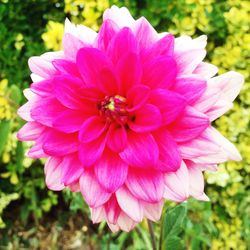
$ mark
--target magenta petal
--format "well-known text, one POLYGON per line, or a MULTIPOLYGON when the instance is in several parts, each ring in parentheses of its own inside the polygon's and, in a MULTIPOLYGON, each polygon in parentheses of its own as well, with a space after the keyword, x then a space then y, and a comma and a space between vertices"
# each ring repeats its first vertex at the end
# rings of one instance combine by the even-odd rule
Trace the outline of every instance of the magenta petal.
POLYGON ((107 50, 107 55, 108 53, 109 58, 111 58, 114 64, 115 65, 120 58, 123 57, 124 54, 129 53, 137 53, 138 51, 138 47, 137 42, 134 36, 134 35, 130 29, 126 27, 124 27, 116 34, 110 43, 107 50))
POLYGON ((80 109, 84 105, 81 101, 81 91, 84 87, 84 84, 79 78, 73 77, 69 75, 62 75, 54 78, 53 83, 55 95, 58 100, 65 106, 71 109, 80 109))
POLYGON ((129 126, 133 131, 142 133, 147 132, 149 132, 155 130, 161 126, 162 118, 161 114, 158 108, 155 106, 151 104, 147 104, 141 108, 137 110, 132 114, 131 115, 135 118, 127 124, 129 125, 129 126))
POLYGON ((150 89, 148 86, 142 85, 136 85, 129 90, 127 94, 127 102, 128 104, 127 111, 132 112, 142 107, 146 102, 148 98, 150 93, 150 89))
POLYGON ((149 61, 143 65, 143 73, 142 84, 144 84, 152 88, 168 88, 174 84, 177 73, 176 63, 175 62, 173 58, 168 56, 161 56, 153 59, 149 61))
POLYGON ((52 131, 47 132, 44 141, 43 149, 46 154, 53 156, 61 156, 75 152, 78 150, 78 144, 77 135, 75 134, 67 134, 54 130, 50 130, 52 131))
POLYGON ((181 117, 178 118, 169 128, 169 130, 175 141, 179 142, 183 142, 188 141, 194 139, 200 135, 209 125, 210 123, 208 117, 202 113, 189 106, 187 106, 184 112, 181 117))
POLYGON ((102 205, 106 202, 107 202, 111 195, 110 193, 106 192, 105 192, 96 179, 96 178, 93 173, 89 171, 85 171, 82 175, 80 179, 80 188, 83 196, 90 207, 98 207, 102 205))
POLYGON ((140 59, 138 55, 134 53, 130 53, 128 52, 123 55, 118 61, 118 62, 116 66, 116 72, 119 79, 120 89, 121 89, 121 93, 124 94, 134 85, 138 84, 141 82, 142 70, 140 59))
POLYGON ((104 69, 108 69, 112 70, 112 64, 110 60, 107 56, 106 54, 95 48, 83 48, 78 51, 76 60, 78 69, 81 75, 83 80, 86 84, 88 86, 96 86, 99 82, 100 84, 99 73, 104 69))
POLYGON ((170 91, 163 89, 156 89, 151 92, 150 101, 153 104, 160 109, 162 115, 163 121, 163 123, 167 125, 167 124, 171 123, 179 116, 180 116, 184 109, 185 109, 186 103, 185 99, 181 96, 172 91, 170 91))
POLYGON ((158 202, 163 198, 164 188, 164 183, 163 174, 155 170, 147 170, 149 171, 134 169, 130 168, 126 182, 126 185, 131 193, 137 198, 144 201, 154 203, 154 202, 158 202))
POLYGON ((114 125, 112 127, 112 124, 109 128, 108 134, 107 137, 107 145, 111 150, 115 152, 119 152, 123 151, 123 150, 127 144, 127 134, 126 129, 122 126, 123 127, 118 126, 118 127, 114 125))
POLYGON ((136 39, 138 42, 140 46, 140 48, 144 49, 148 47, 154 43, 154 41, 156 41, 158 37, 157 35, 158 35, 154 28, 151 25, 147 20, 146 18, 142 17, 135 21, 134 31, 136 39))
POLYGON ((145 62, 153 58, 155 58, 159 56, 171 56, 173 55, 174 47, 174 37, 172 34, 168 34, 156 42, 152 44, 149 48, 146 49, 141 51, 141 53, 142 61, 145 62))
POLYGON ((127 135, 128 135, 128 140, 127 145, 124 150, 124 151, 120 153, 121 158, 129 165, 143 168, 148 167, 154 166, 158 160, 159 154, 159 152, 158 147, 152 135, 148 133, 142 134, 141 132, 140 134, 130 131, 129 131, 127 135))
POLYGON ((82 174, 84 170, 83 166, 79 160, 78 158, 78 154, 73 154, 71 155, 65 156, 61 164, 62 172, 62 183, 67 186, 68 185, 72 184, 78 180, 82 174))
POLYGON ((82 125, 86 118, 86 116, 82 115, 83 114, 79 111, 69 110, 70 109, 63 111, 55 118, 55 119, 52 125, 56 129, 66 133, 70 133, 79 131, 82 125))
POLYGON ((79 134, 79 140, 84 143, 87 143, 92 141, 99 137, 106 129, 107 128, 107 124, 98 116, 93 116, 85 120, 85 121, 82 125, 79 134))
POLYGON ((119 216, 121 212, 121 210, 117 202, 115 195, 113 194, 110 199, 106 202, 104 206, 107 219, 108 222, 112 224, 117 224, 117 221, 119 216))
POLYGON ((188 104, 192 104, 196 101, 202 96, 206 89, 206 80, 203 79, 205 78, 198 77, 194 75, 189 75, 191 76, 185 76, 177 78, 174 86, 172 90, 175 91, 181 95, 185 98, 188 104))
POLYGON ((158 145, 159 149, 159 162, 156 167, 158 169, 164 172, 170 172, 178 170, 181 164, 182 159, 176 143, 173 138, 166 129, 161 129, 153 133, 153 135, 158 145))
POLYGON ((39 123, 40 123, 47 126, 52 127, 53 125, 54 120, 56 116, 65 110, 65 107, 61 105, 61 103, 54 98, 48 97, 49 98, 45 98, 41 99, 35 103, 34 104, 32 107, 31 112, 31 116, 35 121, 39 121, 39 123))
POLYGON ((53 90, 53 86, 52 81, 51 79, 47 80, 43 80, 38 82, 32 83, 30 87, 31 91, 35 93, 40 96, 45 97, 46 97, 50 96, 53 90))
POLYGON ((64 187, 64 186, 61 180, 61 169, 60 165, 62 161, 61 160, 60 158, 54 157, 49 157, 45 165, 45 170, 44 168, 45 174, 45 181, 48 188, 55 191, 59 191, 63 189, 64 187))
POLYGON ((40 124, 35 122, 28 122, 18 131, 17 138, 22 141, 29 141, 36 140, 43 131, 45 127, 40 124))
POLYGON ((68 60, 62 59, 57 59, 53 61, 52 62, 54 66, 60 73, 72 75, 78 77, 80 77, 80 75, 77 68, 76 63, 73 62, 68 60))
POLYGON ((101 156, 105 147, 106 141, 105 136, 103 135, 94 141, 87 143, 81 143, 79 147, 79 158, 83 164, 83 165, 88 167, 94 164, 101 156))
POLYGON ((112 193, 116 191, 117 189, 123 185, 127 176, 128 166, 117 154, 112 152, 112 151, 105 150, 105 151, 102 156, 96 163, 94 167, 95 171, 95 174, 99 182, 104 189, 108 192, 112 193))
POLYGON ((109 19, 108 19, 103 22, 103 23, 98 34, 98 38, 97 42, 98 44, 98 48, 101 50, 106 51, 109 44, 117 32, 118 32, 119 28, 116 23, 109 19))

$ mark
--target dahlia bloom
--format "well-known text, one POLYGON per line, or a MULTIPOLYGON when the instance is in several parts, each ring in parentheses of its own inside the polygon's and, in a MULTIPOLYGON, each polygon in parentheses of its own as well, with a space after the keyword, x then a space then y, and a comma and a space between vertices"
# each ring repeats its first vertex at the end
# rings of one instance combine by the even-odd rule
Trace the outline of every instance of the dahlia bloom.
POLYGON ((45 171, 46 183, 49 189, 58 191, 67 187, 76 192, 80 191, 91 210, 92 219, 94 223, 106 220, 112 231, 122 230, 129 231, 145 217, 155 222, 160 219, 164 199, 182 202, 191 196, 199 200, 209 200, 204 191, 203 170, 215 171, 218 164, 230 159, 238 161, 242 159, 236 148, 211 125, 213 121, 230 109, 243 84, 243 76, 233 71, 216 77, 217 67, 202 61, 206 54, 206 35, 193 39, 187 36, 176 38, 171 33, 157 33, 144 17, 134 20, 127 9, 114 6, 105 11, 99 34, 83 25, 72 25, 68 19, 65 23, 65 33, 63 37, 63 51, 46 53, 38 57, 32 57, 29 61, 33 83, 24 93, 28 101, 17 112, 27 123, 19 130, 18 139, 24 141, 35 141, 34 145, 27 154, 31 158, 46 157, 45 171))

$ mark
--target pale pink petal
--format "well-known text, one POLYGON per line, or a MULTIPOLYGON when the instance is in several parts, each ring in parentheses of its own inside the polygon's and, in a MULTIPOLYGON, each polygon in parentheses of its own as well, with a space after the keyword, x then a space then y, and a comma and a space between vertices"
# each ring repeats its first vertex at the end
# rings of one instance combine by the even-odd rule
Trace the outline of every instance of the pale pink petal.
POLYGON ((95 207, 90 209, 91 213, 91 219, 94 224, 96 223, 100 223, 102 221, 106 219, 105 210, 104 211, 104 206, 98 206, 100 207, 95 207))
POLYGON ((141 204, 143 208, 144 216, 147 218, 152 221, 156 221, 160 220, 162 212, 162 210, 164 205, 164 201, 162 198, 162 200, 156 203, 149 203, 144 201, 140 201, 141 204))
POLYGON ((119 26, 119 28, 127 27, 131 27, 135 22, 134 18, 132 17, 130 13, 126 7, 119 8, 119 7, 113 5, 112 7, 104 11, 103 18, 104 21, 109 19, 111 20, 119 26))
POLYGON ((104 204, 110 198, 111 194, 107 192, 105 192, 96 179, 94 175, 94 174, 89 171, 85 171, 80 178, 80 187, 82 194, 89 206, 93 208, 98 207, 104 204))
POLYGON ((128 232, 132 230, 135 226, 137 223, 130 217, 126 214, 122 212, 121 213, 119 217, 117 222, 119 227, 120 227, 120 229, 126 232, 128 232))
POLYGON ((176 172, 170 173, 166 173, 165 176, 165 183, 167 188, 165 191, 165 198, 170 199, 172 199, 172 194, 171 196, 172 192, 178 199, 183 201, 187 199, 189 195, 189 181, 190 183, 188 171, 185 163, 183 161, 181 165, 181 166, 176 172), (169 189, 171 193, 168 192, 169 189))
POLYGON ((206 79, 208 79, 214 76, 218 72, 218 68, 215 66, 211 64, 205 62, 201 62, 195 69, 193 72, 193 74, 197 74, 206 79))
POLYGON ((46 175, 45 181, 48 188, 55 191, 59 191, 63 189, 64 187, 63 183, 61 181, 61 167, 60 169, 61 160, 60 158, 52 157, 50 157, 47 161, 45 165, 45 177, 46 175))
POLYGON ((36 140, 43 131, 45 127, 36 122, 28 122, 19 130, 17 134, 17 138, 22 141, 29 141, 36 140))
POLYGON ((138 199, 136 199, 125 187, 123 187, 116 191, 116 194, 115 192, 117 200, 120 207, 130 218, 137 222, 138 222, 142 221, 143 217, 143 211, 140 203, 138 199))
POLYGON ((117 221, 119 216, 121 212, 121 210, 117 202, 115 195, 113 194, 109 200, 104 205, 107 221, 112 224, 117 224, 117 221))
POLYGON ((147 171, 143 170, 133 169, 130 167, 126 182, 126 185, 129 190, 133 196, 134 196, 140 200, 153 203, 158 202, 163 198, 164 188, 164 183, 163 174, 153 169, 147 171))

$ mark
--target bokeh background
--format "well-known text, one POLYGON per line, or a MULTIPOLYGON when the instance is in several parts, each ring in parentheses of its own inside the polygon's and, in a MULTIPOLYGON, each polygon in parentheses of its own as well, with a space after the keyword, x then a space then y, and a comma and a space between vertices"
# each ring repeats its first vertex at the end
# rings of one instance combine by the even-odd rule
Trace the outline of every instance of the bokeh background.
MULTIPOLYGON (((237 146, 243 157, 242 163, 230 162, 219 165, 219 171, 215 173, 206 173, 206 191, 212 202, 207 203, 192 200, 187 201, 188 214, 178 232, 181 240, 180 244, 166 248, 171 250, 184 249, 241 250, 250 249, 250 125, 250 84, 249 80, 250 66, 250 36, 249 32, 250 16, 250 2, 241 0, 134 0, 66 0, 62 1, 54 0, 0 0, 0 249, 136 249, 150 249, 150 241, 146 221, 129 234, 121 232, 111 235, 105 223, 93 225, 89 218, 89 212, 79 193, 71 193, 67 190, 58 193, 50 191, 45 187, 43 171, 43 160, 32 160, 23 156, 30 144, 17 142, 16 133, 23 123, 16 115, 17 108, 25 101, 22 92, 31 82, 27 61, 30 56, 39 55, 47 51, 60 49, 65 17, 74 22, 84 24, 98 31, 101 22, 103 11, 113 4, 128 7, 135 18, 145 16, 158 31, 168 31, 177 36, 186 34, 195 37, 204 34, 208 35, 207 55, 206 60, 218 66, 220 74, 230 70, 236 70, 245 76, 246 82, 232 110, 214 123, 220 131, 237 146)), ((154 224, 157 239, 159 238, 160 224, 154 224)), ((175 206, 171 202, 165 206, 175 206)))

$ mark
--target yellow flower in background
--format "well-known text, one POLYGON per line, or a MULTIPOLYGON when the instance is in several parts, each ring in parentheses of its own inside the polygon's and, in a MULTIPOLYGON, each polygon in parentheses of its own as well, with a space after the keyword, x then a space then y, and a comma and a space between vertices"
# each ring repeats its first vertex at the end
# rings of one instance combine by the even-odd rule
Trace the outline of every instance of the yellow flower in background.
POLYGON ((46 28, 47 28, 47 32, 46 32, 42 34, 42 38, 45 44, 48 49, 56 50, 60 50, 62 45, 62 38, 64 30, 64 25, 60 23, 52 21, 49 21, 46 28))
POLYGON ((7 94, 8 79, 4 79, 0 81, 0 120, 4 120, 3 119, 9 120, 11 117, 11 106, 9 104, 7 94))

